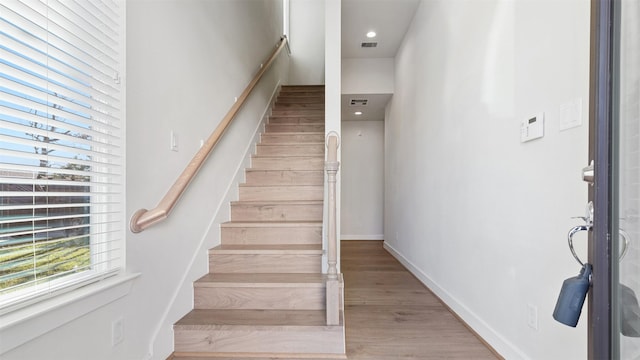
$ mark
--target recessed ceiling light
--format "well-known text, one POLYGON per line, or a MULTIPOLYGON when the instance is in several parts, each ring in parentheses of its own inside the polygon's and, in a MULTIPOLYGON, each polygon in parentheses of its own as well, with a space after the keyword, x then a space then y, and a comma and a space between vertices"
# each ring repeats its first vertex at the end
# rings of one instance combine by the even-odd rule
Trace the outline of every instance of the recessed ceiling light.
POLYGON ((361 111, 357 111, 353 113, 356 115, 362 115, 362 112, 361 111))
POLYGON ((372 38, 376 37, 377 33, 376 35, 376 32, 372 31, 370 31, 366 34, 367 38, 372 38))

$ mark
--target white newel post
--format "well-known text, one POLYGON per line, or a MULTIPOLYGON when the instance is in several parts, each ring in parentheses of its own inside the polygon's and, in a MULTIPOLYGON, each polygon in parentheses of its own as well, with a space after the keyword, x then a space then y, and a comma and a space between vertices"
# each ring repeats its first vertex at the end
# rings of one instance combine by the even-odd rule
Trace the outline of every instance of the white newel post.
POLYGON ((336 206, 336 177, 339 167, 339 162, 337 161, 338 137, 337 133, 329 133, 326 140, 327 152, 327 159, 325 163, 325 169, 327 173, 328 191, 328 207, 327 246, 327 258, 328 266, 327 273, 326 294, 327 308, 326 306, 327 318, 327 325, 339 325, 340 321, 339 317, 340 311, 340 283, 338 278, 337 263, 337 247, 336 206))

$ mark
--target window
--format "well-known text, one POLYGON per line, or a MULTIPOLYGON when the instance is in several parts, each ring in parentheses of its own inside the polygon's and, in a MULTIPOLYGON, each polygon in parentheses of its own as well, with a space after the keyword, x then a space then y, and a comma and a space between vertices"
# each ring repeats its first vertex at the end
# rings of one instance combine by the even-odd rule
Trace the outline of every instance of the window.
POLYGON ((120 75, 123 63, 122 4, 113 0, 9 0, 0 3, 0 313, 115 274, 121 269, 124 219, 122 199, 124 172, 120 75))

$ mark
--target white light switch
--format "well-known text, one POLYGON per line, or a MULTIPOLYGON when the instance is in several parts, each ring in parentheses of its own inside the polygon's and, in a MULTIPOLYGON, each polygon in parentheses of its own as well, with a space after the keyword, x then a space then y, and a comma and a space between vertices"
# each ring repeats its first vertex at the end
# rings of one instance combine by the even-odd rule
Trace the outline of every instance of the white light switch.
POLYGON ((177 152, 179 148, 178 147, 178 137, 176 133, 172 130, 170 133, 170 150, 177 152))
POLYGON ((521 124, 521 142, 526 142, 543 137, 544 135, 544 113, 540 113, 535 116, 524 120, 523 120, 521 124))

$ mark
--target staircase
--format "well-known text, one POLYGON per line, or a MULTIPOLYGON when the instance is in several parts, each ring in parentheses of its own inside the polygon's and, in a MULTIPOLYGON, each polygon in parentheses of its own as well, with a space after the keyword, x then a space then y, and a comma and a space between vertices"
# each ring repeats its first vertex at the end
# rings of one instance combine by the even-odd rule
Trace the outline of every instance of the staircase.
POLYGON ((172 359, 207 358, 345 358, 344 325, 342 318, 339 325, 329 326, 326 319, 326 275, 322 274, 322 233, 324 182, 324 86, 283 86, 251 162, 252 166, 246 170, 246 182, 239 185, 239 201, 231 202, 231 221, 221 225, 221 244, 209 251, 209 273, 194 283, 194 309, 174 325, 175 352, 172 359))

